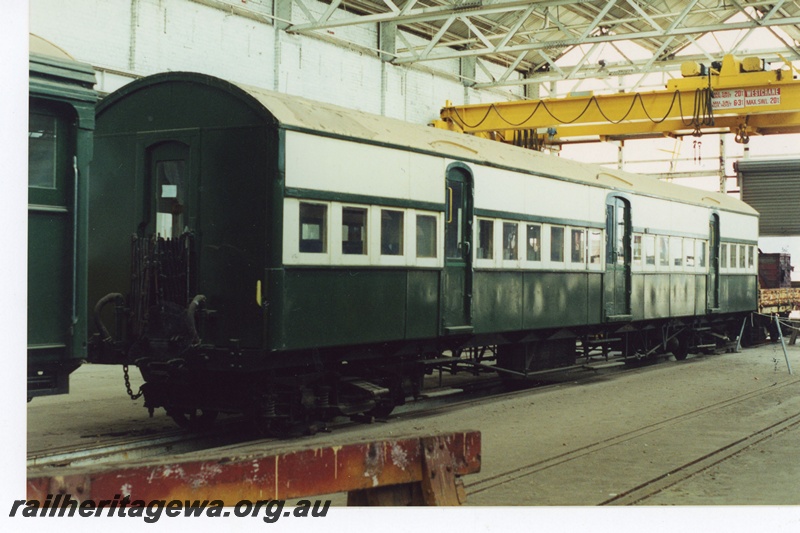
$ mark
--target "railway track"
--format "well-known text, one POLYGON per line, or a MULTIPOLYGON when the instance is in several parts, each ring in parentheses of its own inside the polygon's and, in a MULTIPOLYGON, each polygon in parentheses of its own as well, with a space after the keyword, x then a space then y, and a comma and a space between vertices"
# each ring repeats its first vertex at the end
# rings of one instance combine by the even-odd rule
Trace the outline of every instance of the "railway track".
MULTIPOLYGON (((652 424, 644 425, 623 433, 559 454, 505 471, 469 484, 465 487, 468 497, 551 469, 568 468, 579 461, 590 459, 596 464, 603 461, 603 455, 615 448, 622 446, 647 435, 662 431, 703 416, 713 416, 721 410, 761 398, 785 388, 800 385, 800 380, 789 378, 764 387, 701 407, 652 424)), ((677 467, 657 475, 646 481, 592 505, 631 505, 645 503, 651 497, 735 456, 750 447, 773 439, 785 432, 800 426, 800 413, 794 413, 777 421, 773 421, 714 450, 689 460, 677 467)))
MULTIPOLYGON (((134 460, 224 449, 232 452, 241 447, 249 447, 260 442, 275 444, 276 439, 265 439, 257 435, 244 419, 237 417, 219 421, 208 431, 197 434, 178 428, 153 434, 144 434, 125 436, 113 435, 105 442, 38 451, 27 455, 27 467, 29 471, 57 467, 75 467, 134 460)), ((559 382, 586 379, 619 366, 613 359, 577 366, 567 371, 551 372, 529 386, 510 391, 504 388, 500 377, 486 377, 482 379, 457 382, 450 386, 433 386, 419 399, 410 401, 405 405, 397 408, 388 421, 436 414, 448 409, 476 404, 488 398, 500 398, 529 393, 532 388, 546 389, 551 386, 557 386, 559 382)), ((338 431, 361 426, 364 422, 355 422, 341 417, 329 425, 329 429, 338 431)), ((434 383, 438 378, 434 376, 429 379, 434 383)))
POLYGON ((236 421, 223 421, 215 430, 199 434, 190 433, 182 429, 176 429, 155 434, 129 436, 124 438, 115 438, 107 442, 82 446, 73 446, 37 452, 27 455, 27 469, 42 469, 50 467, 74 467, 121 461, 128 461, 173 454, 187 453, 215 447, 229 445, 249 438, 236 421))
POLYGON ((664 474, 600 503, 599 505, 633 505, 642 503, 651 497, 735 456, 749 447, 774 439, 783 433, 796 427, 800 426, 800 413, 797 413, 746 436, 726 446, 687 463, 664 474))

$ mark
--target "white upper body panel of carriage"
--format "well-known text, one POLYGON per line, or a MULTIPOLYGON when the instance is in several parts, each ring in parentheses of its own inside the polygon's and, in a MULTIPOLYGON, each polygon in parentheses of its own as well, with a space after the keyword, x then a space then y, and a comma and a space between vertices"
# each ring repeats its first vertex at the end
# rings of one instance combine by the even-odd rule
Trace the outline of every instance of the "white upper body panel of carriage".
MULTIPOLYGON (((679 204, 688 204, 743 215, 746 220, 759 214, 750 206, 728 195, 667 183, 645 176, 574 161, 467 135, 415 124, 243 85, 242 88, 261 103, 287 131, 286 138, 286 186, 441 203, 445 200, 442 182, 430 176, 444 176, 446 165, 453 161, 465 161, 472 167, 475 177, 475 207, 510 212, 530 212, 534 208, 554 211, 541 216, 564 216, 564 209, 585 211, 585 219, 601 221, 605 211, 592 208, 604 194, 589 190, 596 188, 652 198, 650 208, 634 209, 633 225, 645 227, 665 226, 666 217, 679 226, 690 225, 696 230, 701 219, 707 225, 706 210, 699 211, 679 204), (666 208, 663 200, 669 201, 672 207, 666 208), (515 175, 506 170, 521 172, 515 175), (355 142, 342 142, 344 138, 355 142)), ((752 226, 753 220, 743 226, 752 226)))

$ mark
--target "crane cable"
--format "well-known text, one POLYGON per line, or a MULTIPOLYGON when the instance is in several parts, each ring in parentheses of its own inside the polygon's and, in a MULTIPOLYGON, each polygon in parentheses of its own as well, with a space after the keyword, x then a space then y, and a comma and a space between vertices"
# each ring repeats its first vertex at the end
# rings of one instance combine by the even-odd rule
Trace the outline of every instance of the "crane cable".
POLYGON ((519 128, 533 118, 541 106, 557 124, 573 124, 582 118, 588 111, 593 102, 601 116, 608 122, 612 124, 618 124, 626 120, 631 113, 638 100, 646 117, 653 124, 663 123, 670 115, 677 100, 681 121, 685 127, 694 127, 694 134, 699 136, 701 127, 714 125, 712 98, 711 78, 709 73, 708 88, 696 89, 694 95, 694 107, 691 119, 685 121, 680 90, 674 91, 669 107, 662 118, 653 118, 647 109, 640 93, 634 94, 628 109, 622 117, 616 120, 609 117, 603 110, 597 97, 593 95, 578 115, 570 120, 558 117, 551 111, 543 100, 538 101, 529 115, 520 122, 514 122, 504 117, 496 104, 491 104, 482 118, 475 124, 468 123, 455 106, 452 108, 460 123, 470 129, 476 129, 483 125, 493 110, 499 119, 513 128, 519 128))

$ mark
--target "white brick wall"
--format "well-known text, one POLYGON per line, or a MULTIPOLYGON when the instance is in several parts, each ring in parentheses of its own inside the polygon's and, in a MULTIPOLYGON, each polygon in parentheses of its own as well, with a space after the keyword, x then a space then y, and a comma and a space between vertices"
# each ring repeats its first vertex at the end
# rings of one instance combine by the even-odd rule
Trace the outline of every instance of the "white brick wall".
MULTIPOLYGON (((219 5, 226 4, 251 11, 254 16, 245 16, 234 10, 217 8, 192 0, 30 0, 30 31, 64 48, 78 60, 87 62, 99 69, 98 88, 104 92, 113 91, 130 78, 168 71, 184 70, 202 72, 226 79, 418 123, 425 123, 438 117, 439 108, 448 100, 462 104, 467 93, 471 101, 498 101, 513 97, 508 91, 465 90, 458 78, 458 60, 439 61, 417 67, 384 65, 371 49, 377 48, 377 29, 374 24, 334 29, 329 37, 344 40, 351 44, 339 44, 310 36, 292 35, 277 30, 263 15, 271 12, 270 0, 216 0, 219 5)), ((318 17, 328 5, 305 0, 306 5, 318 17)), ((294 22, 305 22, 306 16, 295 6, 292 17, 294 22)), ((336 12, 336 18, 350 15, 336 12)), ((512 89, 518 95, 522 89, 512 89)))

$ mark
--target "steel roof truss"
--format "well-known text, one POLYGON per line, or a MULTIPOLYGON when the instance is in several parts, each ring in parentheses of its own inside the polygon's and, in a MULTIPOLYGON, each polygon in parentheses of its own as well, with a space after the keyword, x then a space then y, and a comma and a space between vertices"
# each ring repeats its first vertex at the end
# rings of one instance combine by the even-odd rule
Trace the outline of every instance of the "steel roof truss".
POLYGON ((499 81, 503 82, 506 81, 517 68, 523 59, 524 59, 528 52, 524 51, 519 54, 517 58, 509 65, 505 72, 501 76, 499 81))
POLYGON ((591 33, 595 31, 602 21, 610 9, 616 5, 617 0, 611 0, 607 1, 605 6, 585 29, 580 38, 582 40, 588 37, 591 33))
MULTIPOLYGON (((474 17, 508 12, 525 10, 531 6, 531 0, 512 0, 507 2, 488 3, 482 7, 466 10, 461 6, 448 5, 404 10, 399 13, 390 12, 344 18, 335 20, 329 20, 322 23, 295 24, 287 28, 286 32, 297 33, 303 33, 344 26, 380 22, 396 22, 400 24, 406 24, 447 20, 454 15, 463 15, 467 12, 469 17, 474 17)), ((551 5, 569 3, 574 3, 575 0, 569 1, 565 0, 540 3, 533 6, 551 5)), ((293 0, 298 3, 303 0, 293 0)))
POLYGON ((425 60, 436 45, 440 41, 442 37, 450 26, 456 19, 456 15, 452 15, 447 18, 436 34, 433 37, 424 50, 420 56, 420 60, 425 60))
POLYGON ((767 30, 783 44, 786 46, 789 51, 793 52, 796 57, 800 57, 800 54, 796 48, 787 42, 782 36, 778 34, 772 26, 768 25, 764 26, 764 24, 776 11, 783 3, 782 1, 777 4, 773 8, 766 16, 759 19, 757 19, 750 14, 737 0, 730 0, 739 10, 741 12, 759 27, 766 27, 767 30))
POLYGON ((310 11, 305 5, 302 0, 287 0, 293 2, 297 5, 306 17, 308 21, 316 22, 316 18, 314 16, 310 11))
POLYGON ((493 74, 487 67, 484 62, 482 58, 476 58, 476 63, 477 67, 481 69, 491 81, 493 83, 497 81, 493 74))
POLYGON ((401 40, 406 47, 412 55, 414 57, 418 59, 420 56, 416 51, 414 47, 408 40, 401 31, 396 31, 396 37, 401 40))
MULTIPOLYGON (((693 35, 700 35, 705 33, 726 30, 746 29, 755 25, 751 20, 735 23, 723 23, 694 27, 677 28, 666 34, 655 31, 648 31, 630 34, 611 34, 591 36, 582 41, 575 39, 560 41, 533 42, 518 44, 509 44, 502 48, 496 49, 475 48, 463 50, 447 50, 437 53, 432 53, 424 58, 428 60, 451 59, 460 57, 485 55, 496 53, 509 53, 513 54, 525 50, 537 50, 558 47, 565 48, 582 44, 593 44, 599 42, 608 42, 623 41, 647 38, 675 36, 684 36, 688 38, 693 35)), ((781 19, 780 24, 800 24, 800 16, 786 19, 781 19)), ((392 62, 402 64, 414 61, 398 53, 398 58, 392 62)))
MULTIPOLYGON (((628 76, 643 71, 663 72, 676 67, 678 61, 672 61, 673 54, 697 42, 701 35, 717 31, 748 30, 736 40, 732 53, 742 49, 757 28, 766 28, 778 39, 792 59, 800 58, 800 48, 793 40, 800 37, 800 15, 796 3, 783 0, 731 0, 722 5, 712 6, 698 0, 610 0, 603 2, 591 0, 481 0, 428 0, 424 6, 417 0, 347 0, 347 7, 365 15, 337 13, 346 4, 341 0, 320 0, 327 3, 321 16, 313 13, 301 0, 293 0, 308 21, 290 25, 286 31, 290 33, 305 33, 358 24, 387 23, 402 26, 404 30, 396 32, 397 51, 381 56, 395 64, 473 57, 504 65, 505 69, 500 75, 493 75, 485 62, 475 62, 491 82, 476 83, 475 87, 503 86, 595 77, 628 76), (590 59, 600 43, 610 43, 626 61, 616 63, 616 69, 592 64, 590 59), (617 41, 636 41, 653 55, 644 60, 633 61, 616 45, 617 41), (568 67, 567 72, 556 64, 557 59, 580 45, 591 45, 577 65, 568 67), (409 33, 426 39, 421 44, 411 45, 409 33), (737 13, 744 13, 746 19, 735 22, 724 22, 737 13), (514 71, 526 72, 528 77, 522 80, 514 79, 514 71), (786 33, 775 31, 778 26, 785 28, 786 33), (540 71, 547 64, 549 72, 540 71)), ((705 48, 699 47, 705 57, 702 61, 719 59, 705 48)), ((635 86, 642 84, 646 76, 642 76, 635 86)))
POLYGON ((510 40, 519 30, 528 17, 533 11, 535 7, 534 5, 531 5, 520 15, 518 20, 509 30, 500 42, 496 46, 494 49, 495 53, 499 52, 502 48, 506 46, 510 40))
POLYGON ((643 9, 639 5, 635 0, 626 0, 628 4, 632 6, 635 11, 640 14, 643 19, 655 29, 659 31, 663 31, 663 28, 643 9))
POLYGON ((473 24, 467 16, 458 17, 482 43, 488 48, 494 47, 493 43, 473 24))
MULTIPOLYGON (((603 71, 596 69, 585 69, 575 74, 572 78, 573 80, 587 78, 600 78, 614 76, 632 76, 641 73, 645 76, 655 73, 666 73, 673 77, 671 73, 683 62, 692 60, 697 61, 706 61, 710 58, 706 55, 681 57, 668 61, 655 61, 651 58, 634 61, 629 64, 617 64, 607 65, 603 71)), ((562 81, 569 79, 563 70, 558 67, 553 60, 542 50, 535 51, 543 57, 551 68, 551 72, 544 74, 537 73, 528 77, 515 80, 511 79, 503 82, 498 81, 494 83, 477 83, 474 88, 485 88, 501 86, 513 86, 562 81)), ((780 61, 780 55, 786 52, 785 48, 759 50, 757 55, 768 61, 780 61)), ((641 84, 637 83, 631 90, 635 90, 641 84)), ((711 58, 716 62, 716 58, 711 58)))

